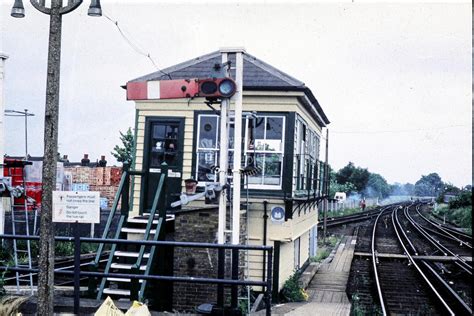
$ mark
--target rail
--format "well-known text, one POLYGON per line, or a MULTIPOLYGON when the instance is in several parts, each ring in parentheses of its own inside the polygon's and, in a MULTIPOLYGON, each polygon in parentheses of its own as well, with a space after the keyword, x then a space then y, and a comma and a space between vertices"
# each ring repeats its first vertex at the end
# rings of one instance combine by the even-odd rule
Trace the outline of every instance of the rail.
POLYGON ((376 219, 375 218, 372 234, 371 250, 372 254, 372 261, 374 272, 377 290, 382 311, 383 315, 386 316, 387 314, 385 304, 381 287, 377 268, 378 260, 376 255, 375 244, 375 237, 377 224, 380 217, 384 212, 382 209, 376 219))
MULTIPOLYGON (((402 247, 410 262, 415 268, 426 283, 438 299, 440 303, 444 306, 447 312, 451 315, 456 315, 439 292, 425 274, 412 257, 410 253, 406 247, 400 235, 399 230, 402 232, 405 238, 409 243, 412 249, 416 252, 416 249, 410 241, 406 235, 404 231, 398 218, 398 212, 399 208, 395 208, 391 215, 392 217, 392 221, 398 239, 402 247)), ((408 208, 409 206, 404 207, 408 208)))
MULTIPOLYGON (((230 308, 235 310, 238 306, 237 288, 239 285, 244 286, 259 286, 265 289, 264 294, 266 305, 266 315, 271 315, 272 272, 273 262, 273 247, 269 246, 236 245, 188 242, 157 241, 115 239, 107 239, 83 237, 74 237, 56 236, 55 241, 71 242, 75 244, 75 250, 76 256, 80 251, 80 244, 83 242, 92 243, 117 244, 148 246, 179 247, 217 249, 220 254, 218 257, 217 278, 191 277, 156 275, 141 275, 130 273, 112 273, 85 271, 81 271, 81 265, 75 265, 73 270, 65 270, 55 269, 54 273, 58 274, 73 275, 75 281, 75 291, 74 310, 79 311, 80 304, 79 297, 79 285, 78 280, 82 277, 104 278, 108 277, 127 278, 134 280, 142 279, 147 280, 193 283, 216 284, 218 287, 216 304, 217 310, 224 312, 225 308, 224 291, 224 286, 231 286, 231 293, 230 308), (246 251, 251 250, 262 251, 266 257, 266 281, 259 281, 247 280, 238 278, 239 251, 246 251), (233 258, 231 265, 231 279, 225 278, 225 257, 221 255, 227 250, 232 250, 233 258)), ((11 235, 0 235, 0 240, 4 239, 9 240, 39 240, 39 236, 11 235)), ((16 267, 0 266, 0 271, 27 272, 38 272, 38 269, 20 268, 16 267)), ((138 291, 138 289, 132 287, 131 291, 138 291)), ((134 294, 138 297, 138 292, 134 294)), ((94 261, 90 263, 93 265, 94 261)))

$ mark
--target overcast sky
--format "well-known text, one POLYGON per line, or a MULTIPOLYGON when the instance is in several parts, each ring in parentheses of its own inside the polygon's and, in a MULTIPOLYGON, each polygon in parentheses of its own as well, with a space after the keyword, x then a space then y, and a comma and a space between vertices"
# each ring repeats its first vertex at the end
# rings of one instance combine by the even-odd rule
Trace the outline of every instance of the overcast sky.
MULTIPOLYGON (((357 165, 383 175, 389 183, 415 182, 423 175, 437 171, 444 181, 463 186, 472 182, 472 59, 471 40, 472 14, 471 3, 467 1, 445 4, 412 3, 386 4, 353 1, 317 2, 228 1, 224 4, 216 1, 153 1, 103 1, 102 6, 104 13, 119 25, 130 40, 144 52, 150 54, 158 67, 164 68, 227 46, 243 46, 251 54, 302 81, 311 89, 329 118, 330 163, 337 170, 351 161, 357 165)), ((125 100, 125 91, 120 86, 132 79, 156 71, 149 59, 136 52, 121 35, 114 24, 105 17, 97 18, 87 17, 87 10, 90 2, 86 0, 77 10, 63 17, 60 110, 59 151, 77 162, 85 152, 94 160, 104 153, 110 162, 115 162, 110 153, 114 145, 119 142, 119 132, 134 126, 134 103, 125 100)), ((11 57, 6 61, 5 94, 5 108, 19 110, 28 109, 37 116, 29 119, 29 154, 36 156, 42 155, 46 68, 49 20, 47 16, 38 12, 25 0, 26 18, 16 20, 9 15, 13 1, 0 0, 0 50, 11 57)), ((21 118, 7 117, 5 121, 6 153, 12 155, 24 155, 24 126, 21 118)))

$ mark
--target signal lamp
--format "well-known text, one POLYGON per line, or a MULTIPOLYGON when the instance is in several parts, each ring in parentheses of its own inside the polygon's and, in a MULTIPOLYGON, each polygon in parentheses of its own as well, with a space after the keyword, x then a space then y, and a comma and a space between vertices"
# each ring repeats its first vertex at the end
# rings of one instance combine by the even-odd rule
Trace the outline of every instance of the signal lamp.
POLYGON ((199 87, 198 91, 198 95, 203 97, 220 98, 228 98, 234 95, 236 91, 236 84, 232 79, 228 78, 211 78, 207 79, 199 79, 198 82, 199 87))

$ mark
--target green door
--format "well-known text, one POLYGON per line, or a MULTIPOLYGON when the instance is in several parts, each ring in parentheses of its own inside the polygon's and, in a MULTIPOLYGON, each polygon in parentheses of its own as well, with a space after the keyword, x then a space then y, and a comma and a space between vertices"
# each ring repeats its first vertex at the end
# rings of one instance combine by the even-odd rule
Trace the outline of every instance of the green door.
POLYGON ((161 172, 161 165, 164 161, 168 166, 168 179, 166 184, 168 209, 171 202, 178 200, 181 192, 181 187, 183 159, 184 122, 184 118, 159 118, 151 117, 146 120, 145 140, 143 164, 146 172, 149 172, 142 185, 142 205, 145 205, 141 209, 148 212, 151 208, 161 172))

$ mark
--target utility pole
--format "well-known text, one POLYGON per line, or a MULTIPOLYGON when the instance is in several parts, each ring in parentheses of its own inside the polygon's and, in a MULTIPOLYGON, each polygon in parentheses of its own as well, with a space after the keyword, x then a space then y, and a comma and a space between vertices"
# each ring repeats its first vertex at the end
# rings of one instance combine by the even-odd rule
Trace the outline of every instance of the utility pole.
MULTIPOLYGON (((38 289, 38 315, 53 315, 54 283, 54 261, 55 255, 54 224, 52 220, 52 193, 56 185, 56 174, 58 139, 58 124, 60 80, 61 35, 62 25, 62 15, 73 11, 82 4, 82 0, 68 0, 67 5, 63 7, 63 0, 52 0, 48 8, 44 0, 30 0, 31 4, 39 11, 50 16, 49 40, 46 90, 44 134, 44 150, 42 176, 42 201, 40 221, 39 258, 38 289)), ((11 13, 11 17, 22 18, 26 15, 22 0, 15 0, 11 13)), ((100 0, 92 0, 88 12, 88 16, 101 16, 100 0)))
MULTIPOLYGON (((4 78, 4 68, 5 60, 9 57, 1 52, 0 53, 0 182, 2 182, 3 176, 3 167, 4 145, 4 92, 3 88, 4 78)), ((4 234, 4 219, 5 211, 3 207, 3 199, 0 195, 0 234, 4 234)))
POLYGON ((325 196, 324 205, 323 226, 323 243, 327 242, 326 241, 327 227, 327 212, 328 208, 329 188, 329 177, 328 152, 328 148, 329 132, 327 127, 326 130, 326 136, 325 157, 325 171, 324 173, 325 177, 324 182, 325 180, 325 193, 324 191, 325 196))

